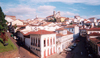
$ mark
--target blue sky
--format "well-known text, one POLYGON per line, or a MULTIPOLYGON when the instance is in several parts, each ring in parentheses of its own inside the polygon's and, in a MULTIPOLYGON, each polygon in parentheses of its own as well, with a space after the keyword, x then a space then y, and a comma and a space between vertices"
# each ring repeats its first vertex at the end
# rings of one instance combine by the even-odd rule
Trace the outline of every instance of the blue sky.
POLYGON ((98 0, 69 0, 71 1, 67 0, 42 0, 44 1, 40 0, 35 0, 37 1, 33 0, 20 0, 22 1, 18 0, 0 0, 0 5, 2 8, 3 12, 7 15, 12 15, 17 17, 17 19, 21 19, 23 20, 30 19, 34 19, 37 14, 38 16, 39 17, 44 18, 50 15, 52 15, 54 10, 57 12, 58 11, 60 11, 61 15, 61 16, 66 17, 75 17, 73 16, 78 15, 84 18, 88 18, 93 17, 100 18, 100 1, 98 0))

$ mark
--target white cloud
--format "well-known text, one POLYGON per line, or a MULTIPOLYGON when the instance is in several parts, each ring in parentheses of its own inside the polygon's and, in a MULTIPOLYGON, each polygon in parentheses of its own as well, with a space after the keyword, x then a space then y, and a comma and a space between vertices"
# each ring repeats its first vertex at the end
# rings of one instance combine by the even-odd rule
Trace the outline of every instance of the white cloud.
POLYGON ((78 9, 70 8, 68 8, 74 11, 80 11, 78 9))
POLYGON ((7 11, 5 13, 9 15, 9 14, 12 15, 23 15, 28 14, 32 14, 36 11, 34 10, 36 9, 25 6, 19 5, 18 7, 12 8, 7 9, 7 11))
POLYGON ((38 8, 33 8, 28 6, 22 5, 17 5, 19 6, 7 9, 6 10, 4 13, 7 15, 12 15, 17 17, 17 19, 24 19, 24 20, 29 18, 30 19, 36 18, 35 17, 37 14, 40 18, 41 17, 45 18, 47 16, 52 15, 53 11, 56 7, 47 5, 46 7, 46 5, 37 7, 38 8))
POLYGON ((52 14, 54 10, 56 7, 55 6, 51 6, 47 5, 48 6, 45 5, 43 6, 39 6, 37 9, 37 13, 38 11, 37 15, 40 16, 45 17, 52 14))
POLYGON ((88 17, 93 17, 100 18, 100 15, 93 15, 91 16, 88 17))
POLYGON ((68 16, 66 17, 71 16, 80 15, 78 13, 74 13, 68 12, 61 12, 62 17, 63 16, 68 16))
POLYGON ((48 6, 44 5, 45 6, 39 6, 38 9, 40 11, 51 11, 55 9, 57 7, 52 6, 48 6))

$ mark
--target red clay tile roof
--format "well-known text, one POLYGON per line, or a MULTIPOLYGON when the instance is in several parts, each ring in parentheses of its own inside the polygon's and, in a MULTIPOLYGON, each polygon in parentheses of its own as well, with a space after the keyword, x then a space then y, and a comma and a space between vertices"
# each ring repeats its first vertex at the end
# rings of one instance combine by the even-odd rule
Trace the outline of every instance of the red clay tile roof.
POLYGON ((97 44, 100 48, 100 43, 98 44, 97 44))
POLYGON ((58 28, 60 29, 55 29, 58 30, 67 30, 63 28, 58 28))
POLYGON ((84 21, 87 21, 87 19, 84 19, 84 21))
POLYGON ((78 28, 81 30, 88 30, 85 28, 78 28))
POLYGON ((88 19, 90 20, 96 18, 94 17, 90 18, 88 19))
POLYGON ((91 29, 87 29, 87 31, 100 31, 100 28, 89 28, 91 29))
POLYGON ((14 20, 16 20, 16 16, 5 15, 7 16, 5 17, 8 17, 14 20))
POLYGON ((72 34, 74 34, 68 31, 67 32, 67 33, 68 34, 64 35, 60 33, 56 34, 56 36, 64 36, 72 34))
POLYGON ((93 23, 88 21, 87 21, 86 23, 93 23))
POLYGON ((89 39, 95 43, 99 42, 100 40, 99 40, 95 38, 91 38, 89 39))
POLYGON ((36 34, 52 34, 56 33, 52 31, 40 30, 35 32, 33 31, 29 32, 24 35, 36 34))
POLYGON ((76 26, 74 25, 69 25, 64 28, 74 28, 76 26))
POLYGON ((55 35, 57 36, 66 36, 64 35, 59 33, 57 34, 55 35))
POLYGON ((97 33, 93 32, 95 33, 90 33, 89 36, 100 36, 100 33, 97 33))
POLYGON ((68 31, 67 30, 67 34, 74 34, 72 32, 68 31))

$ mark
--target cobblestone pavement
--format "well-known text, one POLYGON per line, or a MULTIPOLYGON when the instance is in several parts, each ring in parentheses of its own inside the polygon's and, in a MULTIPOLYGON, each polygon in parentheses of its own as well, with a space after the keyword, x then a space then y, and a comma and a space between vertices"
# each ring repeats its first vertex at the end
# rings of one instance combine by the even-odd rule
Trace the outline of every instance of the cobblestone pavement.
POLYGON ((25 47, 25 46, 19 48, 18 44, 17 46, 17 41, 10 36, 12 34, 8 32, 6 33, 8 36, 16 46, 18 49, 19 53, 19 57, 22 58, 39 58, 39 57, 32 53, 26 48, 25 47))

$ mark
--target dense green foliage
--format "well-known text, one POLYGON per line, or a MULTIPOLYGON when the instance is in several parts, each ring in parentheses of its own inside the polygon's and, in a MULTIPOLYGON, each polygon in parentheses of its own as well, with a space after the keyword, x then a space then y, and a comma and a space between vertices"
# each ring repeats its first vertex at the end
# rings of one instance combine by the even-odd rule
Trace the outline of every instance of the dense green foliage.
POLYGON ((0 8, 0 33, 6 31, 7 30, 7 26, 6 22, 8 21, 5 20, 5 16, 3 12, 2 11, 1 6, 0 8))

